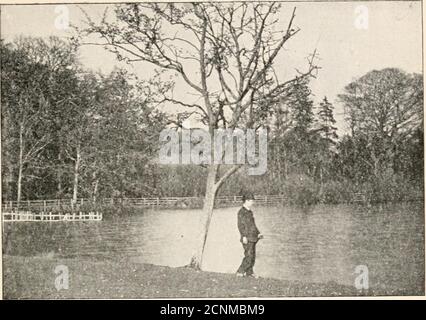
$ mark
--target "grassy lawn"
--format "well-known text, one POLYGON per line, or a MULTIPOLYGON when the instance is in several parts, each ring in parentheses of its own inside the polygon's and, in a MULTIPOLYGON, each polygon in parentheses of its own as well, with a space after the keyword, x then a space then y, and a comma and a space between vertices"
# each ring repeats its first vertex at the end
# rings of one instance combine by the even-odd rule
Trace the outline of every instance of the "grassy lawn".
POLYGON ((362 294, 354 288, 333 283, 319 284, 311 284, 271 279, 239 278, 232 274, 227 274, 198 271, 188 268, 174 268, 144 264, 133 263, 126 260, 120 260, 68 259, 62 259, 50 257, 27 257, 4 256, 3 270, 4 299, 52 299, 75 298, 79 299, 94 298, 152 298, 179 297, 183 298, 194 297, 279 297, 306 296, 345 296, 362 294), (69 288, 57 291, 55 287, 55 267, 62 264, 69 268, 69 288))

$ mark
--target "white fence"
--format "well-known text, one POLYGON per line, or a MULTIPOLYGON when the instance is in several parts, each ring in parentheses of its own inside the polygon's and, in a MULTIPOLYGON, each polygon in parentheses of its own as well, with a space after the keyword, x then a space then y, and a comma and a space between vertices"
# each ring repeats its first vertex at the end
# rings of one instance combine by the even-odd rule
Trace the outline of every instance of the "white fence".
POLYGON ((102 221, 102 213, 98 212, 81 212, 63 213, 42 212, 23 211, 7 212, 3 211, 3 222, 9 222, 18 221, 23 222, 46 221, 52 222, 57 221, 102 221))

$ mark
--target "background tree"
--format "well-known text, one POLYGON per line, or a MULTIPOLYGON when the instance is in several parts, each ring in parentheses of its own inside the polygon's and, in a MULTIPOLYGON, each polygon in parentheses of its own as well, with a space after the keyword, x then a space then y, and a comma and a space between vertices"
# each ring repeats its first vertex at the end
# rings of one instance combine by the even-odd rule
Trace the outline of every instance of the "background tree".
POLYGON ((95 116, 97 112, 96 95, 97 80, 94 74, 88 73, 83 75, 78 83, 69 94, 66 104, 68 108, 67 116, 61 124, 60 134, 63 135, 64 151, 66 159, 72 162, 72 203, 75 204, 77 200, 80 183, 81 175, 83 167, 87 165, 87 158, 91 157, 91 153, 95 152, 92 147, 92 131, 96 121, 95 116))
POLYGON ((90 172, 88 185, 93 189, 89 192, 95 199, 99 192, 105 195, 122 198, 129 197, 138 197, 152 193, 152 188, 145 180, 145 174, 156 151, 160 131, 165 127, 166 121, 165 117, 150 105, 151 94, 146 94, 145 90, 147 85, 122 69, 115 69, 110 75, 100 77, 97 93, 96 112, 93 116, 95 120, 95 125, 91 131, 92 137, 90 147, 96 151, 92 153, 90 161, 90 172))
POLYGON ((323 185, 324 175, 330 176, 331 169, 334 169, 332 164, 336 153, 336 148, 338 141, 337 129, 335 126, 336 122, 334 118, 334 107, 325 96, 319 105, 319 109, 317 115, 317 133, 315 145, 318 149, 317 156, 317 173, 319 176, 321 186, 323 185))
POLYGON ((313 168, 313 154, 307 151, 312 149, 314 138, 312 130, 314 122, 313 102, 307 79, 303 79, 294 83, 293 87, 286 96, 273 111, 273 117, 274 121, 271 127, 271 135, 272 145, 270 158, 273 158, 274 167, 281 186, 283 186, 283 179, 287 178, 289 173, 300 173, 305 172, 311 175, 313 168))
POLYGON ((336 121, 334 118, 334 107, 328 100, 325 96, 319 105, 318 118, 318 126, 322 137, 327 140, 330 145, 336 144, 338 138, 336 125, 336 121))
POLYGON ((3 113, 2 111, 3 129, 2 136, 6 146, 6 150, 10 152, 5 158, 11 157, 8 162, 11 166, 16 168, 16 198, 19 204, 22 198, 22 187, 25 180, 39 177, 29 174, 30 167, 35 168, 44 164, 40 160, 41 153, 46 149, 52 138, 49 124, 51 123, 50 112, 53 106, 49 90, 45 84, 51 82, 53 69, 48 65, 42 63, 43 51, 38 40, 26 38, 20 38, 13 44, 2 45, 2 56, 3 60, 2 75, 2 82, 3 86, 2 97, 3 113))
POLYGON ((391 165, 395 170, 393 160, 400 153, 398 150, 399 146, 404 145, 404 141, 409 137, 422 125, 423 113, 422 109, 423 101, 423 90, 421 76, 417 74, 409 75, 398 69, 389 68, 378 71, 372 71, 346 86, 343 94, 339 96, 345 107, 345 112, 351 127, 353 137, 365 143, 365 147, 369 154, 361 159, 370 167, 370 172, 376 177, 391 165))
POLYGON ((96 198, 99 192, 108 197, 115 196, 119 189, 124 196, 139 196, 156 193, 144 180, 146 171, 152 167, 151 161, 158 143, 158 134, 165 124, 165 118, 151 106, 153 93, 148 90, 149 86, 121 70, 115 70, 109 75, 96 74, 81 68, 76 57, 76 48, 68 42, 53 37, 48 39, 32 38, 19 38, 10 43, 0 43, 3 66, 1 71, 2 89, 2 165, 4 198, 21 201, 24 194, 27 200, 54 197, 71 197, 74 204, 80 196, 96 198))

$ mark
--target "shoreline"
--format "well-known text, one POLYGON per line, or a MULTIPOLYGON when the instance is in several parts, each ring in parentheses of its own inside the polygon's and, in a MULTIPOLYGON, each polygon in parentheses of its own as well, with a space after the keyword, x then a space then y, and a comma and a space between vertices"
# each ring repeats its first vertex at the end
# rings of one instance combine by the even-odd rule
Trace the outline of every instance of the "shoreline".
MULTIPOLYGON (((250 298, 254 297, 269 298, 307 297, 311 296, 326 297, 370 296, 377 295, 373 290, 361 291, 349 286, 341 285, 333 282, 322 284, 264 278, 240 278, 233 274, 229 274, 200 271, 185 267, 176 268, 131 262, 127 259, 123 258, 112 260, 99 260, 91 258, 59 258, 46 256, 38 257, 28 257, 3 255, 3 299, 137 299, 182 298, 250 298), (55 270, 58 266, 64 266, 68 267, 69 282, 68 289, 56 290, 55 281, 63 269, 55 270)), ((403 292, 389 292, 384 295, 400 294, 403 292)))

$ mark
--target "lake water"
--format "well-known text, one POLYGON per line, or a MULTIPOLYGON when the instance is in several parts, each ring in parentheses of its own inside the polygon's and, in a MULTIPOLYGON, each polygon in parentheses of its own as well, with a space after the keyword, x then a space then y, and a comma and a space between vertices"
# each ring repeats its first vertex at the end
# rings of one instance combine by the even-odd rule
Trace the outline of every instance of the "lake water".
MULTIPOLYGON (((358 265, 367 266, 369 274, 369 285, 375 292, 409 294, 421 294, 424 289, 424 218, 423 203, 412 203, 377 205, 368 207, 346 205, 301 207, 254 207, 257 226, 266 237, 258 243, 255 271, 259 276, 319 283, 333 282, 353 286, 356 276, 355 270, 358 265)), ((100 222, 4 223, 3 252, 12 255, 36 255, 52 253, 62 257, 89 257, 113 259, 119 256, 126 256, 132 261, 171 266, 182 266, 188 264, 193 248, 199 209, 189 210, 173 210, 149 211, 139 215, 100 222)), ((236 216, 239 208, 215 209, 207 242, 203 270, 233 273, 237 270, 243 256, 243 251, 239 239, 236 216)))

